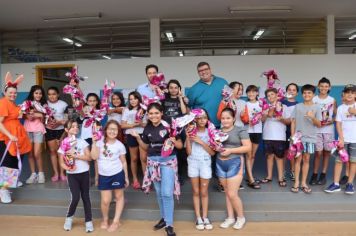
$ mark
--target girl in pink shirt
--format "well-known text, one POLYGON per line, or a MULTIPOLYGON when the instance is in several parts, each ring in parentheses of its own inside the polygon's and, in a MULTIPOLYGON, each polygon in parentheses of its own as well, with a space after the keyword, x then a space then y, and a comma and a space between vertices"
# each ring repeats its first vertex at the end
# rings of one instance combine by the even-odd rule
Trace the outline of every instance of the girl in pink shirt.
POLYGON ((29 154, 28 158, 31 171, 31 175, 26 181, 27 184, 41 183, 45 183, 45 178, 43 170, 42 155, 41 157, 43 139, 46 132, 44 124, 45 114, 40 111, 43 106, 46 102, 44 89, 38 85, 33 85, 30 90, 29 94, 26 100, 31 101, 32 105, 27 112, 25 110, 25 119, 24 126, 32 143, 32 150, 29 154), (36 167, 37 165, 38 175, 36 172, 36 167))

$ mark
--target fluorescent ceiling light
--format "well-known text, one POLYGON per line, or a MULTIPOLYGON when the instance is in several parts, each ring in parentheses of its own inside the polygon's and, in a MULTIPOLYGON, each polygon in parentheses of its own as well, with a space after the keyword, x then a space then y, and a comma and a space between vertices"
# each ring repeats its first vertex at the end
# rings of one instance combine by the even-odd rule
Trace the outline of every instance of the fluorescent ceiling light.
POLYGON ((169 42, 173 43, 171 42, 174 42, 174 37, 172 32, 165 32, 165 34, 167 38, 169 41, 169 42))
POLYGON ((63 40, 69 43, 73 44, 73 40, 65 37, 64 39, 63 37, 63 40))
POLYGON ((356 38, 356 33, 352 34, 349 38, 349 40, 352 40, 356 38))
POLYGON ((100 13, 96 14, 88 15, 69 15, 65 16, 49 17, 43 18, 43 20, 47 22, 52 21, 65 21, 82 20, 98 19, 102 18, 102 14, 100 13))
POLYGON ((102 55, 103 58, 110 60, 111 58, 111 57, 106 55, 102 55))
POLYGON ((78 43, 77 40, 73 39, 75 40, 65 37, 61 39, 66 42, 67 42, 72 45, 74 44, 76 47, 82 47, 82 45, 79 41, 78 43))
POLYGON ((254 37, 253 36, 253 40, 258 40, 262 35, 265 31, 265 29, 259 29, 256 33, 254 37))
POLYGON ((247 54, 248 52, 248 50, 244 50, 239 54, 243 56, 247 54))
POLYGON ((181 50, 179 50, 178 53, 179 56, 182 57, 184 56, 184 52, 181 50))
POLYGON ((292 10, 293 9, 289 6, 247 6, 243 7, 229 7, 230 14, 231 13, 253 13, 270 12, 291 12, 292 10))

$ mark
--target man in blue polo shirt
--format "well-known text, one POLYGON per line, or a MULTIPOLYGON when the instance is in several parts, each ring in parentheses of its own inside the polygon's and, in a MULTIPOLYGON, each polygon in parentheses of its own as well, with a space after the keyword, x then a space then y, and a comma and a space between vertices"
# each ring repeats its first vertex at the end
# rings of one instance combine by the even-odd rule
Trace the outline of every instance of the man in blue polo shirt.
POLYGON ((152 98, 156 95, 155 90, 155 86, 150 83, 151 79, 156 75, 158 74, 158 66, 157 66, 153 64, 149 64, 151 65, 147 65, 145 69, 147 80, 148 78, 148 82, 140 85, 137 88, 137 93, 138 91, 141 95, 142 96, 146 96, 150 98, 152 98))
POLYGON ((218 120, 216 115, 218 110, 219 104, 222 99, 222 90, 224 85, 228 85, 227 81, 224 79, 216 76, 212 74, 210 66, 207 62, 201 62, 197 65, 197 69, 200 80, 189 89, 187 96, 189 100, 189 107, 193 109, 196 108, 204 108, 208 113, 211 122, 213 122, 215 126, 220 127, 220 121, 218 120))

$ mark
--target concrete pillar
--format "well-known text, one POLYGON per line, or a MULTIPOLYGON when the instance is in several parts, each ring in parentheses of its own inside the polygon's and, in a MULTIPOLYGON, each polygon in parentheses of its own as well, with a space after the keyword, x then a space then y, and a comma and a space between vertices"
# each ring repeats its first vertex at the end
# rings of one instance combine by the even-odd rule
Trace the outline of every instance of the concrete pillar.
POLYGON ((327 54, 332 55, 336 54, 335 53, 335 19, 334 15, 328 15, 327 18, 327 54))
POLYGON ((150 44, 151 58, 159 58, 160 56, 160 19, 156 18, 152 19, 150 19, 150 44))

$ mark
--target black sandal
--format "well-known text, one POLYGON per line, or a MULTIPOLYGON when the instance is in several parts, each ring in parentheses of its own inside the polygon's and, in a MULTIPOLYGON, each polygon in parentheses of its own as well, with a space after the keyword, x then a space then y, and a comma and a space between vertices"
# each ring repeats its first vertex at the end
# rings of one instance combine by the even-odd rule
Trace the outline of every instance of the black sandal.
POLYGON ((272 182, 272 179, 269 179, 265 178, 261 180, 261 183, 268 183, 272 182))
POLYGON ((312 192, 312 189, 310 187, 304 186, 305 187, 301 187, 301 189, 304 193, 309 194, 313 193, 312 192))
POLYGON ((286 187, 287 185, 286 181, 284 180, 280 181, 278 181, 280 187, 286 187))
POLYGON ((299 187, 291 187, 290 191, 293 193, 298 193, 299 191, 299 187))
POLYGON ((255 189, 261 189, 261 186, 255 181, 253 182, 248 182, 248 184, 247 184, 250 188, 255 189))

